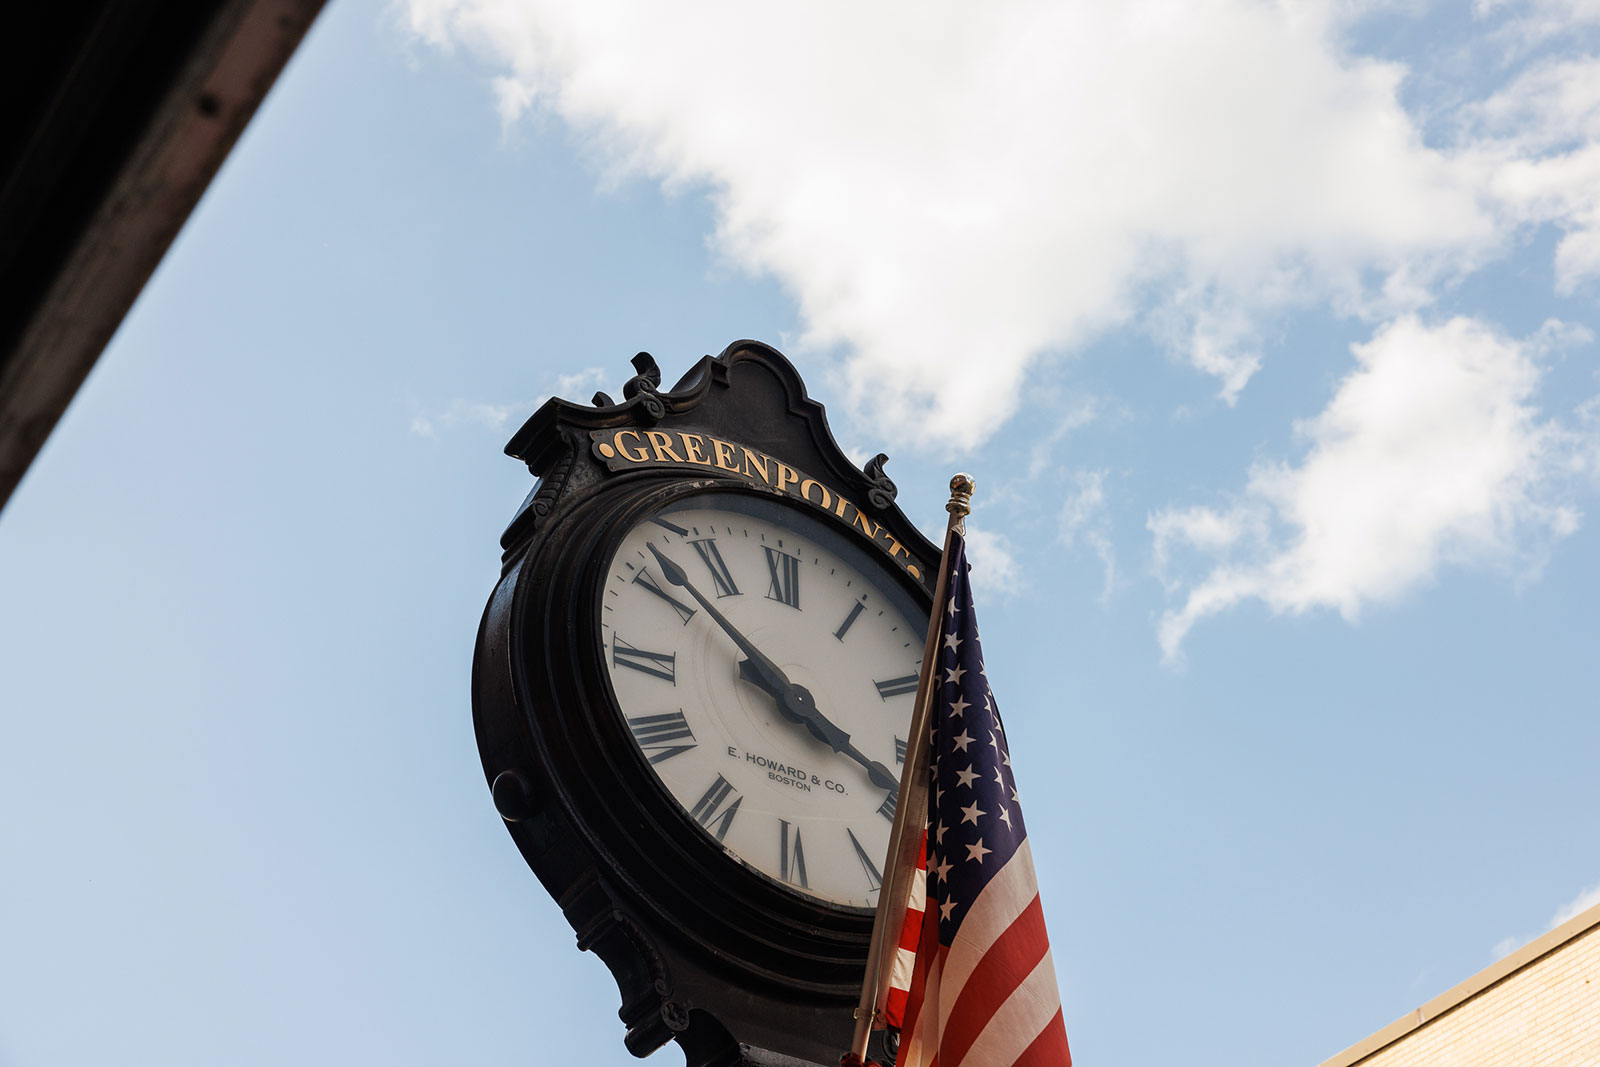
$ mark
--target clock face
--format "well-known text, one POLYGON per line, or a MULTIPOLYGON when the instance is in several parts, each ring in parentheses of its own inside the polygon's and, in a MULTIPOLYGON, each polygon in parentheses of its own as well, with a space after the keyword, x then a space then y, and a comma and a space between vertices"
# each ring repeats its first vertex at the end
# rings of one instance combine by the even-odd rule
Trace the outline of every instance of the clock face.
POLYGON ((866 908, 876 906, 917 683, 927 619, 885 560, 822 520, 778 500, 730 492, 701 493, 672 503, 630 529, 609 563, 600 593, 601 641, 613 693, 630 735, 660 782, 701 830, 744 863, 795 891, 837 905, 866 908))

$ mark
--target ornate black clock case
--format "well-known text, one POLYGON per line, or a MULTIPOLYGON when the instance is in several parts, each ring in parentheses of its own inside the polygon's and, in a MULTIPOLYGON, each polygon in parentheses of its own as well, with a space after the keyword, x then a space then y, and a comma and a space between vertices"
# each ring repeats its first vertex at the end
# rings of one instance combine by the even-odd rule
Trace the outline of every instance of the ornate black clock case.
POLYGON ((505 452, 527 463, 538 482, 502 537, 503 571, 480 624, 473 670, 473 708, 479 748, 494 802, 520 851, 577 933, 577 945, 603 959, 618 983, 627 1049, 641 1057, 675 1038, 691 1067, 733 1064, 834 1063, 849 1044, 872 924, 871 911, 834 906, 792 892, 732 859, 694 824, 651 774, 610 699, 598 639, 597 592, 602 564, 626 529, 653 509, 690 493, 729 492, 781 497, 822 517, 863 547, 907 590, 926 619, 939 554, 894 505, 895 486, 883 473, 883 455, 858 470, 832 439, 821 405, 809 399, 795 368, 773 348, 745 340, 697 363, 671 391, 661 391, 653 359, 641 353, 620 404, 599 393, 591 406, 551 399, 516 433, 505 452))

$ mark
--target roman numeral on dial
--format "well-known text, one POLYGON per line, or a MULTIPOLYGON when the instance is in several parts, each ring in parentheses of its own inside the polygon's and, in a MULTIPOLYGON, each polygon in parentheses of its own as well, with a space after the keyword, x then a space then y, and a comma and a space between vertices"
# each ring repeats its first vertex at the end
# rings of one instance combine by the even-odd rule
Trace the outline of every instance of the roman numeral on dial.
POLYGON ((847 834, 869 883, 870 891, 880 890, 882 883, 882 875, 870 855, 864 848, 851 830, 847 827, 847 834))
POLYGON ((666 680, 675 686, 675 653, 660 653, 637 648, 614 633, 613 638, 613 667, 628 667, 646 674, 666 680))
POLYGON ((705 538, 689 541, 710 572, 714 588, 714 595, 719 598, 729 596, 739 595, 739 591, 727 566, 722 557, 713 538, 705 538))
POLYGON ((794 827, 791 841, 790 824, 786 821, 780 819, 780 876, 783 881, 797 884, 803 888, 809 888, 808 884, 800 828, 794 827))
POLYGON ((686 624, 695 613, 695 609, 684 604, 663 589, 646 568, 636 574, 633 581, 667 603, 681 618, 682 622, 686 624))
POLYGON ((844 620, 834 634, 837 639, 842 642, 849 629, 866 608, 862 602, 857 601, 851 608, 844 620))
POLYGON ((767 546, 763 546, 770 575, 770 585, 766 597, 782 603, 799 610, 799 593, 798 582, 800 559, 767 546))
POLYGON ((892 697, 915 692, 918 686, 919 677, 915 674, 892 679, 874 682, 880 694, 880 698, 885 701, 892 697))
POLYGON ((724 840, 743 799, 719 773, 714 782, 690 810, 690 816, 713 833, 719 841, 724 840), (728 804, 729 796, 733 797, 732 803, 728 804))
POLYGON ((894 819, 896 810, 898 796, 897 791, 891 791, 887 795, 884 801, 877 810, 877 813, 881 815, 892 823, 894 819))
POLYGON ((678 712, 631 717, 627 721, 637 744, 647 752, 651 765, 657 764, 696 747, 692 732, 687 723, 683 711, 678 712), (687 739, 688 744, 673 744, 687 739))
POLYGON ((895 746, 895 758, 897 764, 904 764, 908 741, 897 736, 894 738, 895 746))

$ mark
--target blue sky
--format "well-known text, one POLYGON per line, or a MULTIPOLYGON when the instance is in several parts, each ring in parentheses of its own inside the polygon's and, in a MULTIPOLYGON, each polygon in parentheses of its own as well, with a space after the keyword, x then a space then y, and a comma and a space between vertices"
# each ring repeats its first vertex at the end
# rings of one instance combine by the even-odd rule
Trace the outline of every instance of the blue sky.
POLYGON ((0 673, 7 679, 0 785, 0 1064, 431 1063, 579 1056, 625 1064, 613 985, 527 871, 489 805, 472 738, 467 681, 477 617, 498 573, 498 535, 530 484, 499 448, 544 396, 619 389, 634 351, 653 351, 670 380, 702 354, 749 336, 789 351, 853 452, 887 451, 909 514, 935 533, 950 472, 977 475, 973 547, 990 678, 1006 707, 1073 1045, 1082 1064, 1314 1064, 1466 977, 1600 891, 1594 776, 1599 484, 1600 73, 1595 11, 1582 3, 1207 5, 884 7, 879 14, 706 5, 691 13, 466 0, 393 6, 334 0, 315 27, 0 519, 0 673))

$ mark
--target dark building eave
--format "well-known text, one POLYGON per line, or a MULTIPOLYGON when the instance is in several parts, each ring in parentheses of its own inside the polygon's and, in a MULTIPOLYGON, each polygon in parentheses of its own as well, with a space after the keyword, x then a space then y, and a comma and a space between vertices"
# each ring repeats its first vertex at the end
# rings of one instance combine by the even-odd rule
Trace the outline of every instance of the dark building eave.
POLYGON ((97 0, 88 3, 34 4, 13 26, 0 129, 0 503, 3 507, 322 6, 323 0, 97 0))

